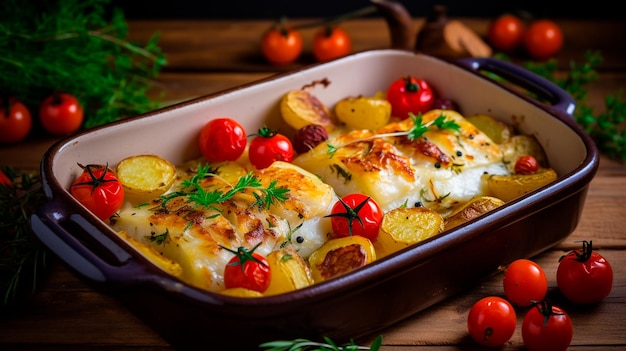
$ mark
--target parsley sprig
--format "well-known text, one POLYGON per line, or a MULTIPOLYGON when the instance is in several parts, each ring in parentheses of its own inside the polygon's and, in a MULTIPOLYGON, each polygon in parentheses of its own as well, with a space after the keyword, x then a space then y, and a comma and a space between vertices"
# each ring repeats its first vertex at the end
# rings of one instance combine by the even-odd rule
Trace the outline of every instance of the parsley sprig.
POLYGON ((216 205, 233 198, 236 194, 244 192, 250 189, 254 190, 253 195, 256 201, 251 205, 254 207, 269 209, 273 204, 287 200, 288 188, 283 188, 277 187, 277 181, 273 179, 267 187, 264 187, 258 178, 251 172, 239 178, 236 184, 231 186, 229 190, 225 191, 203 187, 200 183, 202 179, 209 177, 219 177, 209 164, 199 164, 198 169, 196 174, 188 180, 182 182, 183 189, 192 189, 188 192, 179 192, 174 194, 187 196, 189 200, 199 206, 219 211, 216 205))
POLYGON ((423 135, 427 132, 436 128, 440 130, 450 130, 459 131, 461 128, 454 119, 447 119, 445 115, 441 114, 435 119, 425 123, 423 121, 423 117, 421 113, 415 114, 409 112, 409 118, 411 118, 413 122, 413 126, 409 130, 397 132, 376 134, 368 137, 355 140, 340 146, 334 146, 327 142, 328 150, 328 154, 332 156, 340 148, 355 143, 379 138, 392 137, 399 137, 406 136, 410 142, 424 136, 423 135))
POLYGON ((378 336, 374 341, 370 347, 357 345, 352 339, 349 344, 344 346, 339 346, 328 337, 324 337, 325 343, 311 341, 311 340, 301 338, 292 340, 281 340, 264 343, 259 346, 268 350, 265 351, 352 351, 363 350, 378 351, 382 344, 382 336, 378 336))

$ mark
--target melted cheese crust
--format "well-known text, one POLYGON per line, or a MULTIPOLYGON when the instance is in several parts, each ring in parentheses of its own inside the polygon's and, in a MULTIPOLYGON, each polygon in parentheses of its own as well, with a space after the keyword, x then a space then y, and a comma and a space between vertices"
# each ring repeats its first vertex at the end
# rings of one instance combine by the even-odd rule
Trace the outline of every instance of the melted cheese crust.
POLYGON ((292 163, 318 175, 326 183, 331 185, 340 197, 355 192, 365 193, 373 197, 381 206, 385 212, 405 204, 411 206, 418 203, 443 213, 456 204, 486 193, 486 184, 481 174, 508 174, 500 147, 457 112, 449 110, 432 110, 422 116, 422 123, 426 124, 441 116, 454 121, 461 127, 459 131, 447 129, 429 129, 421 137, 411 141, 404 135, 396 135, 410 130, 414 124, 412 119, 391 123, 374 132, 367 130, 356 130, 330 137, 327 143, 320 144, 311 151, 297 157, 292 163), (328 143, 337 149, 329 152, 328 143))

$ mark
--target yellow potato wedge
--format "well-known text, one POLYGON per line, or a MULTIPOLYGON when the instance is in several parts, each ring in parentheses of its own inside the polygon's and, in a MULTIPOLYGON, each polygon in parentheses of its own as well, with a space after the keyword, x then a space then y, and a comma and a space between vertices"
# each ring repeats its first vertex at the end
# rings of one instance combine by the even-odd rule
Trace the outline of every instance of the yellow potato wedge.
POLYGON ((176 168, 168 161, 156 155, 139 155, 126 158, 118 163, 116 171, 118 178, 124 189, 126 199, 135 205, 144 202, 149 201, 159 196, 169 189, 174 183, 176 179, 176 168))
POLYGON ((483 114, 477 114, 465 117, 470 122, 489 137, 493 141, 497 144, 502 144, 508 140, 511 136, 513 131, 511 127, 504 123, 489 115, 483 114))
POLYGON ((334 108, 337 119, 348 127, 354 129, 364 129, 375 130, 382 127, 388 123, 391 117, 391 105, 387 100, 370 97, 358 96, 360 97, 349 97, 341 100, 336 104, 334 108))
POLYGON ((366 265, 376 260, 376 252, 372 243, 369 239, 356 235, 344 237, 330 239, 310 255, 308 259, 312 277, 315 283, 318 283, 349 272, 353 270, 366 265))
POLYGON ((504 204, 505 202, 499 198, 488 196, 480 196, 469 201, 458 208, 449 215, 445 217, 445 230, 451 229, 461 224, 478 217, 504 204))
POLYGON ((283 96, 280 105, 280 109, 283 119, 288 125, 297 130, 307 125, 314 124, 320 125, 328 130, 332 130, 335 125, 330 109, 311 93, 305 90, 292 90, 283 96))
POLYGON ((228 289, 225 289, 219 292, 225 295, 233 296, 238 297, 254 298, 255 297, 261 297, 265 296, 261 293, 257 291, 249 289, 243 288, 232 288, 228 289))
POLYGON ((373 243, 378 257, 382 257, 429 238, 444 231, 444 219, 438 212, 424 207, 399 207, 386 213, 380 226, 378 239, 373 243))
POLYGON ((507 202, 516 198, 550 183, 557 179, 557 174, 552 168, 540 168, 537 173, 531 174, 494 175, 485 175, 489 191, 491 195, 504 201, 507 202))
POLYGON ((270 286, 262 293, 266 296, 279 294, 288 292, 303 288, 313 284, 309 268, 304 259, 294 249, 282 249, 271 252, 266 258, 270 266, 271 274, 270 286))

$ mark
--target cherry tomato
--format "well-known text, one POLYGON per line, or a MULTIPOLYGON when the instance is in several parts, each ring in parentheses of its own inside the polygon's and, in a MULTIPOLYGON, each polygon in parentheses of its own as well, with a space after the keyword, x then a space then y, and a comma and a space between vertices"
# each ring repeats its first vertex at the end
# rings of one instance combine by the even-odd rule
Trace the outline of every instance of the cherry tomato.
POLYGON ((340 27, 325 26, 325 27, 319 29, 314 36, 312 46, 313 53, 316 60, 321 62, 330 60, 344 56, 350 53, 352 49, 352 44, 350 36, 345 30, 340 27))
POLYGON ((543 269, 536 263, 527 259, 519 259, 514 261, 505 268, 505 272, 503 282, 504 291, 507 299, 517 306, 529 306, 538 301, 542 301, 546 296, 548 289, 548 285, 547 278, 543 269))
POLYGON ((204 157, 210 162, 214 162, 235 161, 244 153, 247 142, 247 135, 242 125, 233 119, 224 117, 214 119, 206 123, 200 132, 198 140, 199 149, 204 157))
POLYGON ((530 56, 538 60, 545 60, 557 53, 561 48, 563 44, 563 34, 559 25, 552 21, 547 19, 545 20, 538 20, 530 24, 524 35, 524 47, 530 56))
POLYGON ((577 304, 586 304, 598 302, 608 296, 611 291, 613 282, 613 271, 609 262, 600 254, 593 250, 592 245, 592 241, 583 241, 582 249, 573 250, 560 258, 557 270, 557 285, 562 294, 569 300, 577 304))
POLYGON ((559 307, 553 305, 546 300, 537 304, 525 314, 522 324, 522 336, 524 344, 528 351, 565 351, 570 344, 573 336, 573 327, 571 319, 567 313, 559 307))
POLYGON ((295 156, 295 152, 292 144, 289 138, 272 130, 265 126, 258 130, 260 131, 254 137, 250 143, 248 153, 250 162, 258 169, 262 169, 268 167, 275 161, 280 161, 291 162, 295 156))
POLYGON ((8 187, 10 187, 12 186, 12 182, 10 178, 2 171, 0 169, 0 185, 4 185, 8 187))
POLYGON ((401 119, 405 119, 409 117, 409 113, 417 114, 426 112, 430 109, 434 102, 435 97, 433 91, 428 83, 424 80, 411 76, 407 76, 396 80, 390 85, 387 91, 386 96, 392 107, 392 115, 401 119))
POLYGON ((524 23, 521 19, 514 15, 508 14, 504 14, 490 23, 488 30, 488 40, 492 47, 503 52, 511 52, 520 46, 523 40, 525 29, 524 23))
POLYGON ((512 336, 515 330, 517 321, 514 307, 506 300, 500 297, 494 296, 489 296, 481 299, 474 304, 469 312, 467 322, 468 331, 471 337, 478 343, 485 346, 500 346, 507 342, 512 336))
POLYGON ((539 167, 538 162, 534 156, 528 155, 524 155, 519 157, 515 164, 514 169, 515 173, 520 174, 532 174, 536 173, 539 167))
POLYGON ((124 200, 124 193, 122 185, 112 170, 105 166, 92 164, 84 167, 83 171, 70 187, 70 193, 82 204, 99 218, 103 220, 107 220, 119 210, 124 200))
POLYGON ((254 252, 255 248, 248 250, 244 247, 239 247, 236 251, 221 247, 235 254, 229 261, 225 268, 224 275, 224 281, 226 289, 237 288, 243 288, 260 292, 264 292, 269 286, 271 279, 271 273, 270 266, 266 258, 259 254, 254 252))
POLYGON ((16 143, 26 138, 32 127, 32 118, 29 110, 22 102, 12 97, 6 99, 0 98, 0 143, 16 143))
POLYGON ((293 63, 301 55, 303 48, 303 41, 300 33, 296 30, 284 26, 280 26, 271 29, 264 34, 262 41, 262 52, 267 61, 273 64, 282 65, 293 63))
POLYGON ((373 199, 365 194, 357 193, 353 193, 345 196, 335 203, 330 214, 326 217, 331 217, 331 223, 334 233, 339 237, 344 237, 358 235, 366 238, 373 242, 378 238, 379 228, 383 218, 384 213, 378 203, 373 199))
POLYGON ((82 126, 84 115, 84 109, 75 96, 67 93, 54 93, 42 101, 39 111, 39 118, 43 127, 50 135, 61 136, 69 135, 77 131, 82 126))

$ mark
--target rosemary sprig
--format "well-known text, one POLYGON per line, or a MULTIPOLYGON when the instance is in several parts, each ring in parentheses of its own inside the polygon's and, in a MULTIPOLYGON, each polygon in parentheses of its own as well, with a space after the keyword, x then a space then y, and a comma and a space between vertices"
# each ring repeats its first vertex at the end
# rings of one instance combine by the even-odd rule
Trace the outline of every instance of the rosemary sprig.
POLYGON ((29 216, 40 205, 46 201, 45 195, 41 187, 39 177, 33 173, 16 173, 11 167, 3 167, 2 171, 13 181, 12 187, 0 184, 0 290, 2 301, 0 310, 15 308, 27 297, 38 290, 42 279, 47 273, 50 256, 44 245, 36 238, 29 225, 29 216))
POLYGON ((378 351, 382 344, 382 336, 378 336, 374 341, 371 346, 358 346, 352 339, 348 345, 339 346, 328 337, 324 337, 324 343, 311 341, 311 340, 301 338, 292 340, 281 340, 264 343, 258 346, 267 349, 266 351, 352 351, 363 350, 378 351))
POLYGON ((399 132, 375 134, 368 137, 355 140, 343 145, 337 146, 327 143, 328 149, 327 153, 332 157, 339 148, 347 146, 354 143, 375 139, 389 137, 399 137, 406 136, 410 142, 424 136, 426 132, 435 128, 442 130, 448 129, 451 130, 458 131, 462 128, 452 119, 447 120, 445 115, 440 115, 435 119, 425 123, 423 122, 421 113, 415 114, 409 112, 409 116, 413 121, 413 126, 408 130, 399 132))

